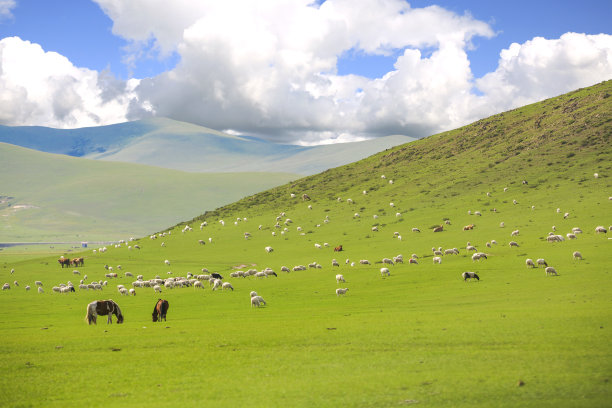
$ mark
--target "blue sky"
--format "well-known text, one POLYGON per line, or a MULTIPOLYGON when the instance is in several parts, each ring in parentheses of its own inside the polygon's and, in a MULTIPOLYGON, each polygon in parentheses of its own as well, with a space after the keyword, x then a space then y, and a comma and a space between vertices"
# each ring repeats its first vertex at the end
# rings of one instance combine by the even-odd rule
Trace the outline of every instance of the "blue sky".
MULTIPOLYGON (((583 33, 594 50, 608 49, 608 39, 594 36, 600 34, 610 35, 612 30, 612 1, 459 1, 447 0, 402 2, 398 0, 361 0, 350 4, 342 0, 330 0, 319 6, 319 15, 304 21, 305 27, 313 23, 313 31, 333 30, 339 19, 345 21, 350 32, 351 24, 361 24, 376 31, 386 31, 385 19, 403 18, 402 14, 415 14, 410 23, 420 24, 419 11, 433 5, 440 6, 431 12, 423 39, 396 41, 398 34, 420 36, 420 32, 391 30, 375 40, 376 33, 353 33, 330 37, 336 64, 330 66, 329 54, 315 55, 313 60, 305 62, 302 56, 316 54, 321 47, 304 49, 281 43, 289 36, 313 45, 318 41, 312 33, 299 32, 282 24, 286 13, 298 26, 309 11, 297 0, 293 3, 280 0, 263 11, 246 3, 241 13, 200 2, 177 1, 165 11, 153 1, 69 0, 0 0, 0 16, 3 5, 9 10, 0 21, 0 38, 19 37, 21 50, 32 44, 40 45, 47 58, 52 51, 65 57, 76 71, 86 68, 103 76, 111 88, 97 91, 118 98, 111 111, 106 100, 93 105, 105 108, 98 111, 79 94, 80 106, 72 111, 68 97, 58 108, 56 99, 50 98, 49 115, 27 119, 23 109, 0 117, 0 124, 36 124, 64 127, 101 124, 158 114, 238 132, 285 137, 307 143, 353 140, 398 132, 403 134, 434 131, 465 122, 489 113, 483 106, 499 103, 495 109, 513 108, 516 104, 570 90, 561 87, 557 90, 543 80, 536 83, 544 88, 539 93, 510 95, 514 103, 505 106, 498 101, 509 95, 498 94, 509 85, 498 83, 511 77, 521 78, 522 72, 508 73, 529 50, 546 49, 549 45, 532 41, 539 36, 552 43, 559 39, 566 61, 572 47, 582 43, 577 38, 560 40, 565 33, 583 33), (471 99, 447 107, 429 100, 424 103, 458 118, 436 126, 434 118, 422 124, 418 119, 404 120, 401 111, 391 112, 382 95, 379 79, 391 72, 398 61, 412 61, 402 83, 415 99, 428 90, 427 65, 434 65, 454 83, 443 85, 452 90, 471 93, 471 99), (324 111, 323 97, 338 107, 339 118, 360 113, 372 113, 371 121, 355 124, 356 116, 345 125, 330 125, 333 121, 287 111, 287 104, 276 106, 265 98, 294 98, 298 89, 307 99, 291 101, 299 106, 314 98, 324 111), (288 71, 262 69, 252 74, 249 64, 257 53, 258 44, 242 47, 241 42, 251 40, 249 33, 240 33, 243 26, 235 21, 266 27, 261 46, 274 68, 288 55, 301 55, 302 63, 313 67, 312 72, 296 74, 294 61, 288 71), (461 66, 464 55, 469 61, 469 68, 447 73, 440 55, 447 40, 439 40, 438 31, 444 36, 453 36, 453 31, 469 38, 468 44, 457 43, 456 63, 461 66), (177 88, 184 87, 185 98, 201 101, 203 93, 225 105, 222 110, 217 103, 212 107, 208 99, 198 107, 170 106, 168 100, 180 100, 177 88), (191 76, 191 84, 198 81, 198 67, 206 67, 206 78, 198 95, 185 83, 173 84, 168 73, 191 76), (246 83, 266 95, 238 96, 244 89, 228 90, 237 83, 246 83), (509 53, 515 59, 504 67, 499 64, 502 50, 508 49, 513 42, 522 46, 509 53), (246 121, 220 121, 220 114, 227 119, 245 114, 260 125, 250 127, 246 121), (214 32, 207 30, 211 25, 210 14, 229 19, 214 32), (349 8, 354 4, 364 5, 362 10, 374 10, 371 21, 349 8), (280 78, 278 83, 261 85, 261 77, 280 78), (214 46, 227 47, 225 53, 211 54, 214 46), (480 100, 475 97, 492 96, 498 93, 494 102, 480 100), (458 112, 471 103, 472 110, 458 112), (397 44, 385 46, 384 38, 397 44), (218 75, 212 83, 207 83, 211 75, 218 75), (369 40, 375 41, 370 48, 364 45, 369 40), (321 78, 329 82, 321 89, 321 78), (143 17, 136 16, 134 10, 142 11, 143 17), (241 72, 238 63, 246 68, 241 72), (206 111, 212 120, 206 120, 206 111)), ((608 70, 594 69, 586 78, 609 79, 608 70)), ((573 86, 576 77, 585 76, 582 70, 567 78, 567 86, 573 86)), ((81 81, 79 74, 72 73, 71 81, 81 81)), ((560 59, 553 56, 546 63, 559 63, 560 59)), ((14 85, 17 79, 7 78, 5 84, 14 85)), ((575 63, 578 71, 584 63, 575 63)), ((31 103, 43 103, 43 97, 31 103)))

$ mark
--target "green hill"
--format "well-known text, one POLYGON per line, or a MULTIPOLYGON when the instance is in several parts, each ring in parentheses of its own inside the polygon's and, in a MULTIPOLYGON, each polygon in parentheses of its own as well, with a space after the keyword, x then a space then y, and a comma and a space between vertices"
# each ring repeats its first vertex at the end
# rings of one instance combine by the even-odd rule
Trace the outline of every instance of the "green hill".
POLYGON ((206 209, 211 209, 253 193, 298 177, 288 173, 191 173, 127 163, 112 163, 44 153, 7 144, 0 144, 0 242, 24 242, 114 240, 131 236, 142 236, 184 219, 187 214, 197 215, 206 209))
POLYGON ((301 179, 247 197, 160 232, 104 251, 66 252, 65 257, 85 256, 84 267, 59 268, 57 256, 20 261, 6 256, 0 275, 12 288, 0 292, 5 315, 0 334, 5 339, 0 367, 12 375, 0 383, 0 405, 38 406, 95 405, 128 406, 385 407, 414 405, 444 407, 600 407, 610 405, 612 364, 611 256, 609 234, 594 230, 612 225, 612 144, 612 80, 379 153, 364 160, 301 179), (109 297, 120 303, 126 322, 108 326, 102 317, 94 327, 82 321, 88 302, 109 297), (84 276, 108 284, 101 290, 77 289, 76 293, 56 294, 50 288, 84 276), (171 303, 166 322, 152 323, 150 310, 160 297, 171 303), (220 273, 233 289, 212 290, 207 279, 198 275, 220 273), (271 268, 278 277, 233 277, 229 274, 271 268), (558 274, 526 266, 527 259, 544 259, 558 274), (381 275, 382 260, 402 254, 404 261, 386 265, 391 274, 381 275), (251 290, 266 299, 265 307, 251 308, 251 290), (120 296, 117 284, 136 289, 136 296, 120 296), (92 371, 105 380, 91 392, 92 371), (462 272, 475 272, 480 280, 464 282, 462 272), (150 285, 153 279, 165 280, 160 294, 150 285), (470 245, 487 257, 473 261, 470 245), (562 235, 563 242, 547 242, 549 233, 562 235), (34 280, 42 280, 45 293, 36 293, 34 280), (179 287, 189 278, 205 285, 179 287), (106 277, 112 267, 118 278, 106 277), (339 297, 336 288, 350 289, 339 297), (441 263, 432 261, 439 249, 441 263), (419 263, 407 263, 413 253, 419 263), (443 232, 431 231, 441 224, 443 232), (307 270, 292 270, 302 264, 307 270), (458 254, 445 253, 456 247, 458 254))

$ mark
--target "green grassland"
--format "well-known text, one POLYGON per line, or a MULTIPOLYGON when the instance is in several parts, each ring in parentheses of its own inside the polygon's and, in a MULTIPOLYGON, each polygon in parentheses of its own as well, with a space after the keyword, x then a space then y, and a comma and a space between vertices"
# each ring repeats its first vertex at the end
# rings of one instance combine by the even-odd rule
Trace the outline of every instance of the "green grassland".
POLYGON ((312 407, 388 407, 416 405, 438 407, 607 407, 612 397, 612 290, 610 234, 595 233, 595 226, 612 224, 611 82, 607 82, 479 121, 474 124, 382 152, 369 158, 248 197, 165 230, 166 235, 153 240, 146 236, 102 253, 89 249, 79 276, 59 267, 56 256, 24 259, 0 257, 0 282, 11 282, 12 289, 0 292, 2 348, 0 394, 1 406, 312 407), (133 280, 122 275, 128 271, 146 279, 202 273, 201 268, 222 274, 235 291, 188 288, 164 289, 161 295, 148 288, 136 289, 137 296, 120 296, 115 285, 130 287, 133 280), (102 316, 95 327, 84 323, 85 307, 92 300, 111 298, 120 303, 126 323, 107 325, 102 316), (71 280, 75 283, 86 274, 90 280, 109 280, 103 292, 79 290, 69 294, 52 293, 51 287, 71 280), (420 263, 389 266, 391 276, 380 276, 381 259, 402 254, 406 261, 414 252, 420 263), (152 323, 150 313, 159 296, 171 303, 167 322, 152 323), (229 278, 233 270, 274 268, 279 277, 229 278), (576 239, 553 243, 545 241, 553 226, 563 236, 576 226, 584 230, 576 239), (560 276, 546 276, 543 268, 526 268, 525 258, 545 258, 560 276), (432 248, 459 248, 460 255, 443 255, 441 264, 432 264, 432 248), (260 309, 250 307, 249 291, 256 290, 268 303, 260 309), (285 273, 280 266, 307 265, 315 261, 323 267, 285 273), (475 262, 465 248, 469 241, 489 258, 475 262), (45 293, 25 292, 24 285, 43 280, 45 293), (481 281, 463 282, 463 271, 477 271, 481 281), (113 265, 120 278, 106 279, 104 265, 113 265), (443 232, 433 233, 431 229, 448 219, 443 232), (350 288, 346 296, 335 296, 337 287, 350 288), (336 284, 335 274, 342 273, 347 283, 336 284), (583 260, 573 260, 572 252, 581 251, 583 260), (366 258, 373 265, 359 265, 366 258), (312 198, 302 202, 303 192, 312 198), (341 243, 343 252, 332 250, 341 243), (513 239, 520 247, 508 246, 513 239), (334 257, 341 266, 332 267, 334 257), (187 224, 194 230, 182 232, 187 224))
POLYGON ((90 160, 40 152, 11 145, 0 143, 0 242, 54 242, 105 241, 117 239, 123 236, 142 236, 180 221, 188 214, 194 216, 208 209, 232 202, 245 196, 269 187, 281 184, 297 177, 293 174, 283 173, 191 173, 128 163, 114 163, 90 160))

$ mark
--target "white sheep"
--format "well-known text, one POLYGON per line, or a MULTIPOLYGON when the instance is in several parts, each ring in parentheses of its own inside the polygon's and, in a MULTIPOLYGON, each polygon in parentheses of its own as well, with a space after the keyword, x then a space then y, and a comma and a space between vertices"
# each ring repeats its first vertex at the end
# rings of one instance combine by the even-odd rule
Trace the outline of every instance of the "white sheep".
POLYGON ((273 252, 273 248, 269 246, 266 246, 265 249, 266 252, 269 253, 273 252))
POLYGON ((136 294, 136 293, 135 289, 131 288, 129 290, 129 294, 135 296, 136 294))
POLYGON ((535 265, 533 260, 529 258, 525 261, 527 267, 535 268, 535 265))
POLYGON ((545 268, 545 275, 549 276, 547 275, 550 275, 548 274, 558 276, 558 274, 556 270, 552 267, 551 268, 550 266, 545 268))
POLYGON ((505 227, 505 223, 504 222, 500 222, 500 228, 504 228, 505 227))
POLYGON ((595 229, 595 232, 599 234, 600 233, 607 233, 607 231, 605 227, 601 226, 597 226, 595 229))
POLYGON ((442 260, 442 258, 438 256, 432 258, 434 264, 441 264, 442 260))
POLYGON ((44 291, 42 287, 38 287, 38 293, 44 293, 44 291))
POLYGON ((337 283, 344 282, 346 282, 342 274, 338 274, 337 273, 336 278, 337 283))
POLYGON ((510 241, 509 244, 510 247, 519 247, 519 244, 518 243, 514 241, 510 241))
POLYGON ((170 266, 170 261, 166 259, 164 262, 167 266, 170 266))
POLYGON ((519 230, 517 230, 519 229, 515 230, 511 232, 511 236, 518 236, 519 234, 519 230))
POLYGON ((542 265, 544 266, 548 266, 547 262, 542 258, 538 258, 536 261, 536 262, 538 266, 542 265))
POLYGON ((581 253, 578 251, 574 251, 573 254, 573 258, 574 260, 578 259, 582 260, 583 259, 581 253))
POLYGON ((43 285, 41 281, 35 281, 35 285, 40 287, 44 286, 43 285))
POLYGON ((250 298, 251 302, 251 307, 259 307, 263 304, 264 305, 266 305, 266 301, 260 296, 253 296, 250 298))
POLYGON ((390 272, 388 268, 384 267, 382 268, 380 268, 380 272, 383 277, 386 275, 386 276, 390 276, 390 272))
POLYGON ((226 282, 222 283, 222 290, 231 289, 233 292, 234 290, 234 289, 230 282, 226 282))
POLYGON ((337 296, 343 295, 347 294, 345 293, 350 289, 346 288, 339 288, 335 290, 337 291, 336 292, 337 296))
POLYGON ((252 291, 250 293, 250 297, 252 298, 256 296, 258 296, 257 293, 258 292, 252 291))
POLYGON ((568 239, 575 239, 577 238, 575 234, 573 233, 567 233, 566 235, 568 239))
POLYGON ((31 288, 28 284, 25 288, 26 291, 29 291, 31 288))
POLYGON ((370 262, 367 260, 360 260, 359 263, 363 265, 370 265, 370 262))
POLYGON ((384 264, 394 265, 394 263, 392 259, 387 258, 383 258, 382 261, 383 265, 384 264))

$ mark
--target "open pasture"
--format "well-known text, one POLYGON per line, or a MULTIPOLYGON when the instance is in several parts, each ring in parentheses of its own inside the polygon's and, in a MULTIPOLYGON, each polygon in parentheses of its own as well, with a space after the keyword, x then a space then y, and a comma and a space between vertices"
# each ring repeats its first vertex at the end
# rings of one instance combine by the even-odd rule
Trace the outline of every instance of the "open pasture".
POLYGON ((610 402, 612 302, 610 232, 596 234, 595 227, 612 225, 609 105, 595 105, 600 86, 478 122, 460 130, 395 148, 361 161, 251 196, 150 237, 139 238, 103 252, 87 250, 83 267, 61 269, 55 257, 2 261, 0 275, 12 288, 0 293, 3 314, 0 331, 4 340, 0 367, 8 374, 1 379, 1 406, 135 406, 378 407, 397 406, 602 407, 610 402), (140 273, 144 280, 185 277, 219 272, 236 290, 212 290, 205 279, 203 290, 192 286, 170 289, 136 288, 136 296, 120 296, 117 284, 130 288, 140 273), (107 325, 103 316, 94 327, 84 321, 86 304, 97 299, 113 299, 122 307, 125 323, 107 325), (70 280, 76 285, 87 274, 87 281, 108 281, 103 289, 60 294, 50 288, 70 280), (543 115, 571 102, 574 110, 587 112, 559 124, 559 117, 543 115), (152 323, 151 314, 158 298, 169 300, 168 321, 152 323), (229 273, 270 267, 279 276, 231 278, 229 273), (525 260, 543 258, 559 275, 546 275, 543 267, 528 268, 525 260), (249 292, 256 291, 268 304, 252 309, 249 292), (481 280, 464 282, 461 273, 475 271, 481 280), (402 254, 404 263, 381 264, 381 260, 402 254), (487 257, 474 261, 467 242, 487 257), (306 265, 306 270, 281 272, 281 266, 306 265), (546 242, 550 232, 564 236, 562 242, 546 242), (442 249, 441 263, 433 264, 434 250, 442 249), (36 293, 34 280, 42 280, 45 293, 36 293), (576 226, 582 230, 573 240, 566 236, 576 226), (118 278, 108 278, 106 266, 112 267, 118 278), (348 288, 346 295, 336 296, 336 288, 348 288), (554 127, 555 137, 541 136, 554 127), (336 283, 336 274, 342 274, 346 282, 336 283), (573 251, 580 251, 583 259, 573 259, 573 251), (416 253, 418 265, 407 262, 416 253), (380 276, 383 265, 391 276, 380 276), (459 254, 443 254, 456 247, 459 254), (444 232, 431 232, 441 224, 444 232))

